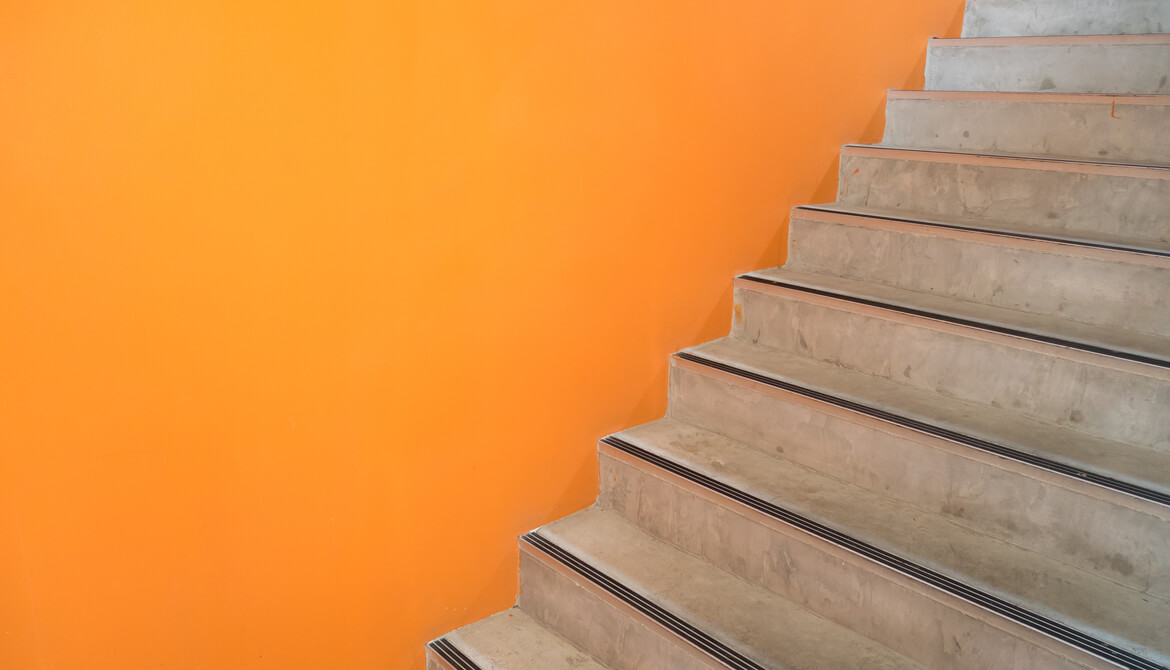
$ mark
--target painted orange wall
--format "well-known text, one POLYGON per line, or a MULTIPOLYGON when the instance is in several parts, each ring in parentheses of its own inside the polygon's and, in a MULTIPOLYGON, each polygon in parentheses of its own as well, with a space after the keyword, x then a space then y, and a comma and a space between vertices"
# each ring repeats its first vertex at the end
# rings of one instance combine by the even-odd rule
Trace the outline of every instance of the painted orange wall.
POLYGON ((370 0, 307 1, 11 0, 0 4, 0 662, 3 669, 422 668, 422 643, 446 630, 507 607, 514 599, 518 533, 587 505, 596 493, 595 439, 663 413, 668 353, 728 331, 732 276, 783 260, 786 213, 792 204, 833 199, 837 146, 880 137, 884 89, 920 86, 927 35, 957 35, 961 0, 702 1, 370 0))

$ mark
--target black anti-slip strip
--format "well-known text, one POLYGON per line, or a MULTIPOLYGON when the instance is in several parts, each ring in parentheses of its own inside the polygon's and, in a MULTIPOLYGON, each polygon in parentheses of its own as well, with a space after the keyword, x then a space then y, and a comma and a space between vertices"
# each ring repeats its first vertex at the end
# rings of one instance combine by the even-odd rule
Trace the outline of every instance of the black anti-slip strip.
POLYGON ((441 638, 430 643, 428 646, 438 654, 445 661, 457 670, 483 670, 445 638, 441 638))
POLYGON ((975 232, 998 236, 1043 241, 1092 248, 1097 248, 1151 256, 1170 257, 1170 251, 1155 250, 1098 242, 1005 230, 968 225, 949 224, 939 222, 850 211, 812 205, 802 205, 794 209, 827 213, 858 218, 865 218, 946 229, 975 232))
POLYGON ((1012 459, 1151 501, 1170 506, 1170 495, 1121 480, 1088 471, 962 433, 835 396, 789 382, 742 369, 687 352, 675 354, 681 359, 734 375, 875 418, 1012 459))
POLYGON ((1104 659, 1135 670, 1170 670, 1163 666, 1139 657, 1132 653, 947 576, 864 542, 796 513, 756 497, 615 437, 611 436, 601 440, 606 444, 659 468, 805 532, 984 608, 1104 659))
POLYGON ((761 666, 690 624, 630 589, 536 532, 525 534, 521 539, 571 570, 612 595, 728 667, 737 670, 766 670, 761 666))
POLYGON ((836 299, 935 320, 1028 339, 1161 367, 1170 368, 1170 362, 1155 358, 1061 338, 1050 335, 1021 330, 999 325, 917 309, 847 294, 749 275, 741 275, 739 279, 836 299))

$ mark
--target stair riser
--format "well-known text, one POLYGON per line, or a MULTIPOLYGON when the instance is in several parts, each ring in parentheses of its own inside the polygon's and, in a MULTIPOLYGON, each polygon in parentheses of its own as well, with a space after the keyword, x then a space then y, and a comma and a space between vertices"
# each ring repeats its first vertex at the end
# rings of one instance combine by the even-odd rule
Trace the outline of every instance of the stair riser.
POLYGON ((1170 80, 1166 64, 1170 62, 1170 44, 1116 44, 1102 45, 1090 44, 1039 46, 944 46, 932 43, 928 50, 926 69, 926 89, 944 91, 981 91, 1127 94, 1170 94, 1170 80))
POLYGON ((901 98, 891 97, 887 106, 887 124, 883 144, 896 147, 1005 154, 1050 155, 1091 160, 1104 160, 1144 164, 1165 164, 1170 161, 1170 107, 1163 105, 1117 104, 1107 98, 1095 103, 950 99, 901 98))
POLYGON ((1060 245, 1022 242, 1006 245, 1001 238, 869 220, 855 224, 842 220, 818 220, 797 210, 791 219, 788 268, 862 280, 1048 316, 1057 316, 1088 324, 1107 325, 1125 324, 1128 329, 1170 336, 1170 265, 1152 257, 1136 257, 1132 263, 1114 262, 1068 253, 1060 245))
POLYGON ((601 460, 602 488, 600 504, 639 525, 647 532, 872 639, 929 667, 964 668, 1040 668, 1107 667, 1057 642, 939 592, 933 592, 917 582, 828 543, 778 523, 748 509, 733 510, 710 493, 679 480, 665 478, 603 452, 601 460), (1064 652, 1081 662, 1069 661, 1064 652))
POLYGON ((1056 235, 1098 232, 1166 245, 1170 243, 1170 223, 1165 214, 1170 203, 1170 180, 1158 178, 1163 173, 1142 178, 1103 168, 1094 172, 1065 171, 1057 169, 1026 169, 972 158, 938 162, 899 153, 897 158, 846 151, 842 155, 839 200, 843 204, 895 211, 916 215, 1039 227, 1056 235))
POLYGON ((428 648, 426 652, 426 670, 457 670, 439 657, 436 653, 428 648))
POLYGON ((1045 554, 1144 592, 1170 594, 1170 532, 1167 519, 1149 504, 1135 509, 1131 502, 1087 484, 1004 459, 723 373, 681 362, 671 367, 670 416, 860 487, 904 501, 1031 550, 1045 554))
POLYGON ((518 604, 521 609, 551 630, 559 634, 579 649, 590 654, 613 670, 656 670, 660 668, 678 668, 688 670, 725 670, 724 667, 640 615, 633 609, 522 543, 520 555, 520 588, 518 604))
POLYGON ((1170 31, 1170 5, 1163 0, 967 0, 962 37, 996 37, 1058 35, 1093 35, 1162 33, 1170 31))
POLYGON ((1160 369, 1149 366, 1129 365, 1109 359, 1014 338, 772 287, 750 290, 740 287, 735 292, 737 318, 731 334, 736 337, 911 386, 978 403, 1003 408, 1021 415, 1117 441, 1170 452, 1170 383, 1160 369), (1148 369, 1149 375, 1136 374, 1132 369, 1148 369))

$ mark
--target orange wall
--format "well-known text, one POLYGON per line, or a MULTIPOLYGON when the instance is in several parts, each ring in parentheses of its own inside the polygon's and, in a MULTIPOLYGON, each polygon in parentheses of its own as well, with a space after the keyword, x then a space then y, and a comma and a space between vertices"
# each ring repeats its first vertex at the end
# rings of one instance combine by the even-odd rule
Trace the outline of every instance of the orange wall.
POLYGON ((518 533, 589 504, 596 491, 595 438, 663 413, 668 353, 727 332, 733 274, 782 261, 788 207, 833 196, 837 145, 880 136, 884 88, 919 86, 927 36, 957 33, 961 0, 704 1, 370 0, 306 1, 11 0, 0 4, 0 662, 3 669, 421 668, 423 641, 513 602, 518 533))

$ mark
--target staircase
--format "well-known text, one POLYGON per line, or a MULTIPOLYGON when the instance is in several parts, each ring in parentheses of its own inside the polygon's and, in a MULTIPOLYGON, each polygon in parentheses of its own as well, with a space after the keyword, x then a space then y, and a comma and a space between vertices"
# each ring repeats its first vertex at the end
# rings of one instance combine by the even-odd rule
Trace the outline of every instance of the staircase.
POLYGON ((788 265, 737 278, 732 335, 673 356, 667 417, 601 440, 601 491, 596 506, 521 537, 519 606, 428 644, 428 668, 450 670, 772 668, 937 668, 941 669, 1170 668, 1170 33, 1170 0, 968 0, 963 39, 930 41, 926 92, 890 92, 884 143, 843 148, 838 201, 793 210, 788 265))

